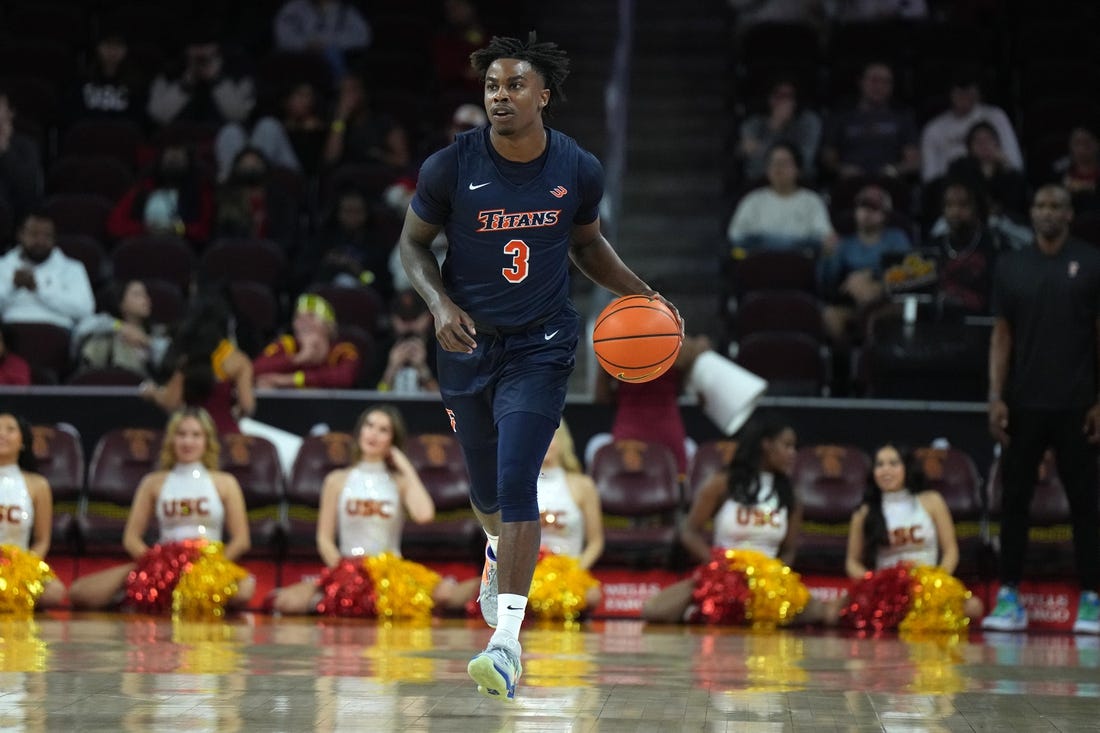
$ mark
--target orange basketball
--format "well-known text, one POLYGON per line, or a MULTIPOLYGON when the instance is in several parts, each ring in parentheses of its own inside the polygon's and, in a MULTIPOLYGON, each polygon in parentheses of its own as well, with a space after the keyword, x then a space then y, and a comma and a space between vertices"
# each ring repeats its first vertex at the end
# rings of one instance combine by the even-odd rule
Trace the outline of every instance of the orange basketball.
POLYGON ((630 295, 613 300, 599 315, 593 333, 593 345, 598 362, 612 376, 624 382, 646 382, 655 379, 669 369, 675 361, 682 345, 679 322, 674 314, 663 302, 640 295, 630 295))

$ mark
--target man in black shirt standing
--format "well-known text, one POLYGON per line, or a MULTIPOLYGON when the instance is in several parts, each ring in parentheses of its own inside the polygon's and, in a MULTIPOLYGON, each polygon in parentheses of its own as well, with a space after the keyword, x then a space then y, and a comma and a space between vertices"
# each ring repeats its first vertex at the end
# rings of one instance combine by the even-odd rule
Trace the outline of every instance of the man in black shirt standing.
POLYGON ((1027 617, 1016 592, 1022 573, 1028 535, 1029 509, 1042 457, 1048 446, 1054 450, 1072 515, 1075 560, 1082 588, 1074 632, 1099 634, 1097 585, 1100 574, 1100 530, 1096 442, 1100 442, 1100 404, 1097 371, 1100 342, 1100 250, 1068 236, 1072 210, 1070 194, 1062 186, 1048 185, 1037 191, 1031 209, 1035 238, 1034 247, 1001 257, 994 276, 993 299, 994 326, 990 347, 989 419, 991 432, 1002 446, 1003 506, 1001 525, 1001 584, 995 608, 981 626, 995 630, 1021 630, 1027 628, 1027 617))

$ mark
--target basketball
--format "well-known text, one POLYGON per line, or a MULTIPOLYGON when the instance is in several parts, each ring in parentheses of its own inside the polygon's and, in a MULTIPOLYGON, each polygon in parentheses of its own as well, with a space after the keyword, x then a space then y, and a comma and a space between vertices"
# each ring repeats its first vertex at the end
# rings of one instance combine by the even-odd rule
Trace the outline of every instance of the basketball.
POLYGON ((610 303, 599 315, 593 333, 593 346, 598 362, 610 374, 621 381, 639 383, 653 380, 671 368, 679 353, 682 343, 679 321, 671 310, 661 301, 640 295, 620 297, 610 303))

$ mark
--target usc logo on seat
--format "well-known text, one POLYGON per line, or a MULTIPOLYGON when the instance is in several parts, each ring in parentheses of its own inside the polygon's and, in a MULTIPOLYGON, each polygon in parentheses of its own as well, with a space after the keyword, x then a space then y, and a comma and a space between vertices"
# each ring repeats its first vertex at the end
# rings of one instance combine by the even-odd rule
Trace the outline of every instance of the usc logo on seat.
POLYGON ((390 518, 393 516, 392 507, 392 503, 388 501, 366 500, 353 499, 355 500, 348 500, 345 504, 345 510, 348 515, 353 516, 362 516, 366 517, 377 516, 383 518, 390 518))

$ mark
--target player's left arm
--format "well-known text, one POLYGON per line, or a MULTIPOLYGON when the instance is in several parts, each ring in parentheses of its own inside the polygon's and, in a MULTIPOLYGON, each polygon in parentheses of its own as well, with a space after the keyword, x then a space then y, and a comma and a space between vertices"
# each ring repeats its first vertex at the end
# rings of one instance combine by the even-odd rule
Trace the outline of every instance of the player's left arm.
POLYGON ((683 321, 674 305, 638 277, 621 259, 601 232, 599 217, 587 224, 575 224, 571 232, 570 255, 573 262, 589 279, 619 296, 632 295, 641 295, 660 300, 671 309, 680 322, 682 334, 684 329, 683 321))
POLYGON ((574 264, 592 281, 613 292, 616 296, 641 295, 660 300, 670 308, 680 322, 682 335, 684 331, 683 321, 674 305, 664 298, 633 272, 620 258, 601 231, 599 212, 599 206, 604 194, 604 174, 602 166, 597 158, 586 151, 582 151, 578 158, 577 179, 577 194, 579 198, 579 205, 573 220, 570 241, 570 256, 574 264))

